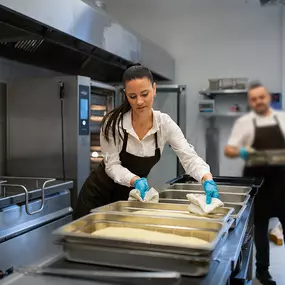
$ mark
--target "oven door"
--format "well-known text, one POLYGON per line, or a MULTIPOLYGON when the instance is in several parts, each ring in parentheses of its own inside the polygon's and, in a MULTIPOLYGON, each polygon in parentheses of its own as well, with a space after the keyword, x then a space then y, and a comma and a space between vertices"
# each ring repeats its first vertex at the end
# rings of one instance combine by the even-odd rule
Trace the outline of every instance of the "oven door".
POLYGON ((103 157, 101 150, 100 141, 100 133, 101 123, 103 118, 105 114, 114 108, 116 104, 116 97, 118 93, 116 88, 110 85, 105 84, 98 82, 92 81, 91 84, 90 107, 90 167, 92 171, 96 165, 102 161, 103 157))

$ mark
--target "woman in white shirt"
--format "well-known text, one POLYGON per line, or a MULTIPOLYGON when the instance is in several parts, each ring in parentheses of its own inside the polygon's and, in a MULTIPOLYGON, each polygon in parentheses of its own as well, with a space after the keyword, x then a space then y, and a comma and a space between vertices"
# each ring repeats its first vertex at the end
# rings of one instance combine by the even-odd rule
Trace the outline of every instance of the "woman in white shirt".
POLYGON ((187 173, 203 184, 207 198, 207 203, 210 204, 212 197, 219 198, 217 187, 211 175, 209 167, 197 154, 192 146, 188 144, 181 130, 177 125, 168 115, 152 109, 153 104, 156 93, 156 84, 154 83, 152 74, 148 69, 138 64, 136 64, 126 69, 123 75, 123 81, 125 93, 125 101, 120 107, 116 108, 107 114, 103 119, 100 137, 102 151, 104 155, 104 159, 97 169, 92 172, 86 180, 79 194, 77 206, 74 212, 74 218, 77 219, 89 213, 91 209, 105 205, 116 201, 127 200, 131 189, 135 188, 139 190, 143 200, 145 195, 149 188, 147 177, 151 169, 160 159, 165 144, 169 143, 179 158, 182 165, 187 173))

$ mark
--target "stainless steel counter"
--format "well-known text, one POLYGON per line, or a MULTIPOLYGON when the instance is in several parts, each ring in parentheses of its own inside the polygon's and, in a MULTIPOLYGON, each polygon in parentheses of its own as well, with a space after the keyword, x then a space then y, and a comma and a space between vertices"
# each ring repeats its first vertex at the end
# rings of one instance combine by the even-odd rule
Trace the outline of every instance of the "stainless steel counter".
MULTIPOLYGON (((182 277, 180 285, 188 284, 195 285, 221 285, 230 284, 229 281, 235 277, 231 276, 238 263, 239 256, 242 249, 246 251, 246 254, 247 260, 243 260, 242 270, 236 274, 236 278, 240 279, 243 278, 251 278, 252 264, 252 238, 248 235, 249 245, 250 246, 243 249, 243 243, 248 234, 248 226, 252 222, 251 215, 253 203, 253 199, 250 199, 247 207, 239 223, 235 229, 231 231, 227 240, 219 256, 212 264, 209 273, 205 277, 201 278, 182 277)), ((7 277, 0 283, 0 285, 35 285, 39 284, 43 285, 48 284, 71 285, 75 284, 82 285, 94 285, 107 284, 109 283, 96 282, 92 281, 76 280, 73 278, 65 278, 37 275, 25 275, 21 273, 15 273, 7 277)), ((78 269, 96 271, 94 270, 107 271, 118 271, 125 272, 128 270, 81 264, 68 262, 61 256, 55 256, 53 260, 45 260, 41 266, 45 268, 70 269, 74 270, 78 269)), ((126 284, 124 283, 116 283, 119 284, 126 284)))

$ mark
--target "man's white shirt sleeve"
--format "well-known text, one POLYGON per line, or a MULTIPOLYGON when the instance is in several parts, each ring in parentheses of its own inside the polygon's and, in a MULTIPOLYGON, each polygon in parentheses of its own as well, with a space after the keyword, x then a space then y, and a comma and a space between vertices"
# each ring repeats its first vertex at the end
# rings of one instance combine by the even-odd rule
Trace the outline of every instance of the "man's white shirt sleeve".
POLYGON ((233 128, 232 129, 230 137, 228 141, 228 145, 238 148, 245 146, 245 134, 244 136, 245 131, 245 127, 242 121, 241 120, 237 120, 234 124, 233 128))

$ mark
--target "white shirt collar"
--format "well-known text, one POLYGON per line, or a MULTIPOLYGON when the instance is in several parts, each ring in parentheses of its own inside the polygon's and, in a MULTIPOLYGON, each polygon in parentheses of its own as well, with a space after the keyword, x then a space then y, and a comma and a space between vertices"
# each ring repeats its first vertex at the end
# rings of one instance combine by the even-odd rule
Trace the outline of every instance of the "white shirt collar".
MULTIPOLYGON (((132 125, 131 110, 128 111, 128 112, 124 114, 123 119, 123 127, 126 131, 126 132, 135 137, 138 138, 138 137, 134 130, 132 125)), ((160 113, 161 112, 152 110, 153 112, 153 126, 146 135, 145 137, 146 137, 155 133, 159 130, 161 123, 159 116, 160 113)))
POLYGON ((270 108, 271 112, 269 116, 265 116, 267 117, 258 114, 253 111, 251 111, 252 116, 255 118, 261 118, 259 119, 268 118, 272 118, 275 114, 276 116, 277 111, 272 108, 270 108))

